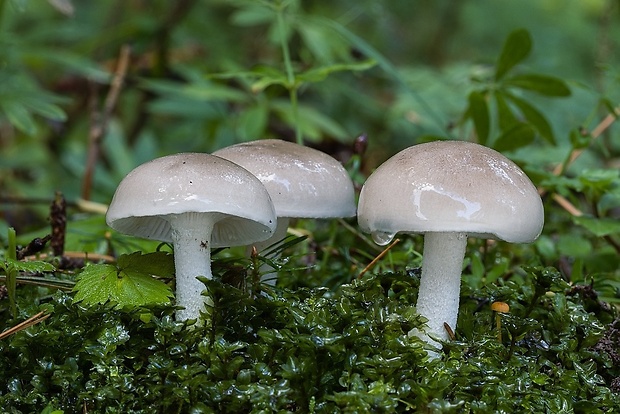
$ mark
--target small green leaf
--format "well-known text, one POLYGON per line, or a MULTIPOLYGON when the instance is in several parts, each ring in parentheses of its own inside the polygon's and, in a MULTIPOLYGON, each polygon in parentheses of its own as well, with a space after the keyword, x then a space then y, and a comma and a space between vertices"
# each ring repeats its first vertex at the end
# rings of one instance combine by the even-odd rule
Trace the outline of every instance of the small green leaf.
POLYGON ((573 149, 581 149, 586 148, 590 145, 591 141, 591 136, 588 134, 583 134, 579 128, 571 130, 569 134, 570 141, 573 149))
POLYGON ((161 277, 173 277, 175 272, 173 257, 171 253, 161 251, 145 254, 140 253, 142 252, 136 252, 126 255, 121 255, 118 259, 118 268, 124 271, 131 270, 136 270, 144 274, 153 275, 161 277))
POLYGON ((53 408, 55 407, 50 403, 41 411, 41 414, 63 414, 64 412, 64 411, 53 408))
POLYGON ((614 102, 606 98, 602 98, 600 102, 600 104, 608 110, 610 115, 614 116, 615 119, 618 119, 620 117, 620 113, 616 107, 614 102))
POLYGON ((494 149, 500 152, 507 151, 511 151, 528 145, 535 139, 535 131, 530 125, 523 123, 519 123, 505 132, 499 137, 498 137, 493 146, 494 149))
POLYGON ((76 302, 82 302, 87 305, 112 303, 116 309, 132 308, 157 304, 164 304, 169 302, 172 295, 170 287, 161 281, 152 277, 152 275, 169 276, 173 273, 173 263, 170 254, 159 252, 143 255, 139 252, 128 255, 119 256, 118 265, 102 264, 89 265, 81 272, 74 288, 76 302))
POLYGON ((531 51, 532 43, 531 37, 528 31, 524 29, 519 29, 509 34, 504 44, 498 60, 496 66, 495 80, 499 80, 516 65, 527 57, 531 51))
POLYGON ((505 94, 500 91, 496 91, 494 94, 495 99, 498 113, 498 121, 500 130, 505 131, 512 127, 519 122, 506 101, 505 94))
POLYGON ((115 265, 101 264, 93 264, 85 267, 79 275, 74 290, 76 293, 74 300, 77 302, 82 302, 87 305, 102 304, 107 302, 113 299, 115 292, 114 283, 117 276, 118 270, 115 265))
POLYGON ((275 20, 275 13, 272 9, 257 2, 257 4, 249 5, 235 12, 231 18, 231 23, 240 26, 246 26, 246 27, 265 24, 275 20))
POLYGON ((140 306, 169 303, 173 295, 170 287, 161 281, 141 272, 138 270, 129 269, 122 272, 122 278, 117 278, 115 287, 116 291, 115 296, 112 301, 118 303, 117 308, 140 306))
POLYGON ((573 221, 577 224, 585 228, 591 232, 598 237, 601 237, 610 235, 620 233, 620 221, 616 219, 612 218, 597 218, 589 216, 579 216, 577 217, 573 217, 573 221))
POLYGON ((598 203, 599 214, 606 214, 610 209, 620 208, 620 188, 616 188, 612 190, 605 192, 601 197, 598 203))
POLYGON ((349 71, 351 72, 368 70, 376 65, 375 60, 366 60, 366 61, 355 63, 337 64, 326 66, 311 69, 296 76, 296 80, 303 82, 319 82, 323 80, 331 74, 336 72, 349 71))
POLYGON ((252 80, 251 88, 252 92, 257 93, 261 92, 266 88, 272 85, 283 85, 286 89, 290 87, 287 75, 282 71, 270 66, 258 66, 249 71, 230 72, 224 73, 212 74, 207 77, 214 79, 231 79, 252 80))
MULTIPOLYGON (((337 123, 331 118, 319 112, 311 107, 303 105, 298 105, 298 117, 299 127, 304 137, 314 140, 318 140, 323 136, 330 136, 336 139, 341 140, 347 139, 348 135, 344 128, 337 123)), ((294 129, 295 118, 293 114, 293 110, 289 101, 273 101, 271 104, 273 109, 282 120, 292 129, 294 129)))
POLYGON ((24 100, 24 104, 33 112, 48 119, 56 121, 64 121, 67 117, 64 111, 58 106, 52 103, 45 101, 41 99, 28 99, 24 100))
POLYGON ((13 126, 28 135, 34 135, 37 130, 36 124, 32 116, 25 106, 15 101, 3 101, 1 104, 2 110, 9 121, 13 126))
POLYGON ((24 261, 9 259, 5 259, 7 267, 12 267, 15 271, 22 272, 36 273, 49 272, 53 272, 56 268, 50 263, 42 261, 24 261))
POLYGON ((568 235, 560 235, 556 243, 557 248, 561 255, 565 255, 572 258, 578 258, 587 257, 591 254, 592 250, 592 243, 586 238, 577 236, 573 234, 568 235))
POLYGON ((556 144, 552 129, 549 123, 542 113, 537 109, 526 101, 511 94, 506 94, 506 97, 517 106, 523 115, 533 127, 537 130, 541 137, 554 146, 556 144))
POLYGON ((249 140, 250 139, 255 139, 263 135, 267 126, 268 118, 269 114, 267 105, 259 105, 253 106, 240 113, 240 114, 237 120, 237 128, 236 128, 241 139, 249 140))
POLYGON ((578 177, 579 181, 588 187, 601 190, 606 190, 610 187, 620 185, 619 179, 620 177, 620 170, 614 169, 588 169, 581 172, 578 177))
POLYGON ((317 62, 332 62, 340 60, 341 58, 350 56, 351 44, 340 36, 333 36, 333 31, 325 28, 321 23, 314 20, 304 18, 297 21, 295 27, 303 41, 304 44, 316 59, 317 62))
POLYGON ((474 91, 469 96, 469 105, 468 112, 472 119, 474 124, 479 144, 486 145, 488 139, 490 128, 490 122, 488 106, 486 98, 482 92, 474 91))
POLYGON ((523 74, 512 76, 504 81, 504 85, 531 91, 545 96, 554 97, 565 97, 571 95, 571 91, 567 84, 561 79, 551 76, 539 74, 523 74))

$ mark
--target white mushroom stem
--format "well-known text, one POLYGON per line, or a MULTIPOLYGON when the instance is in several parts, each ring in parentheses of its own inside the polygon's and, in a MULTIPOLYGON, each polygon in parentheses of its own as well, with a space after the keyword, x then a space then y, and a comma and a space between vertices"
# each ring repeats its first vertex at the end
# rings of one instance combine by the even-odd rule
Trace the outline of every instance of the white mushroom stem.
MULTIPOLYGON (((270 238, 261 242, 254 243, 253 245, 259 254, 260 254, 271 245, 280 241, 286 237, 290 219, 287 217, 278 217, 276 229, 270 238)), ((275 286, 277 279, 277 272, 269 265, 265 263, 261 266, 260 271, 262 275, 261 277, 261 281, 269 285, 275 286)), ((250 253, 253 246, 248 246, 248 256, 250 253)), ((281 254, 277 254, 273 258, 279 258, 281 254)))
POLYGON ((217 218, 213 215, 201 213, 182 213, 168 216, 168 220, 171 226, 171 235, 173 242, 176 279, 176 304, 185 308, 175 312, 178 320, 198 319, 201 311, 205 311, 210 300, 201 293, 207 288, 196 276, 203 276, 208 279, 212 279, 210 251, 211 234, 217 218))
MULTIPOLYGON (((428 319, 428 328, 427 333, 443 340, 449 339, 444 322, 454 331, 457 322, 459 303, 461 275, 467 240, 467 235, 463 233, 429 232, 424 235, 424 245, 422 271, 420 286, 416 308, 418 313, 428 319)), ((433 340, 427 335, 418 335, 430 344, 440 347, 440 344, 433 340)))

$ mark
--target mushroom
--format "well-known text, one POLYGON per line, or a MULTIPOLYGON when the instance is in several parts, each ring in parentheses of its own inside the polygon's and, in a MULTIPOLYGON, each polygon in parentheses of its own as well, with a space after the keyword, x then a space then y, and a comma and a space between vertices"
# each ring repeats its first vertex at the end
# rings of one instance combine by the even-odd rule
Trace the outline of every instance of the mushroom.
POLYGON ((541 234, 544 218, 542 201, 534 185, 518 166, 498 152, 474 143, 459 141, 438 141, 410 147, 398 153, 377 168, 366 181, 361 191, 358 210, 358 223, 363 231, 371 233, 376 243, 383 245, 389 243, 397 232, 424 234, 423 265, 416 311, 428 320, 426 335, 418 334, 428 343, 436 347, 440 344, 429 337, 447 340, 448 334, 444 324, 454 329, 457 323, 460 289, 460 279, 468 236, 499 239, 515 243, 533 242, 541 234))
MULTIPOLYGON (((264 184, 272 199, 277 217, 277 228, 271 238, 255 246, 259 252, 284 238, 291 218, 331 218, 355 216, 356 209, 353 183, 344 167, 335 159, 321 151, 286 141, 274 139, 266 139, 237 144, 218 150, 212 154, 236 163, 250 171, 264 184)), ((275 278, 267 273, 261 277, 267 283, 275 284, 275 278)))
POLYGON ((174 250, 176 281, 176 303, 185 308, 176 312, 178 320, 197 319, 205 306, 205 299, 200 294, 206 287, 196 276, 211 278, 210 248, 243 245, 268 238, 275 231, 276 221, 274 208, 266 189, 256 177, 241 167, 229 161, 208 154, 196 153, 181 153, 155 159, 139 166, 129 173, 119 184, 106 215, 107 225, 122 233, 172 243, 174 250))

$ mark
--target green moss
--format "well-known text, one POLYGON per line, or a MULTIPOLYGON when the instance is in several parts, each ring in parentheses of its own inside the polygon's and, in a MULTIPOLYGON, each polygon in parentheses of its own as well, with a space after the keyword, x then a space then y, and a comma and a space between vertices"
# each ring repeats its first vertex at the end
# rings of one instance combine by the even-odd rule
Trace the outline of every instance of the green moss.
POLYGON ((66 412, 148 413, 333 412, 611 412, 620 409, 620 393, 612 391, 612 382, 620 376, 613 345, 604 347, 619 337, 607 335, 614 312, 602 306, 596 313, 584 310, 584 297, 573 292, 554 269, 529 268, 518 283, 512 281, 475 290, 465 286, 456 340, 446 345, 443 357, 430 362, 423 342, 407 333, 422 322, 413 309, 418 277, 392 273, 369 277, 332 291, 323 288, 275 291, 256 296, 213 280, 207 284, 215 299, 211 327, 198 327, 174 321, 172 306, 123 312, 107 305, 88 309, 74 303, 69 295, 58 292, 44 308, 53 314, 48 320, 0 341, 0 375, 5 381, 0 393, 0 405, 9 413, 31 413, 53 408, 66 412), (494 316, 487 303, 500 299, 510 305, 511 311, 501 317, 502 343, 498 340, 494 316))

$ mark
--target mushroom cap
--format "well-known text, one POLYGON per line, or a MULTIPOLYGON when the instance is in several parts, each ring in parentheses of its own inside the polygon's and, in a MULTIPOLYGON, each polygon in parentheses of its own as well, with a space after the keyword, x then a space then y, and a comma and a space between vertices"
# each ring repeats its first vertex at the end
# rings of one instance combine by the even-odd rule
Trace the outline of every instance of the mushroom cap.
POLYGON ((389 242, 395 233, 460 232, 476 237, 500 239, 510 242, 524 243, 533 241, 539 236, 543 226, 544 214, 542 202, 537 190, 525 173, 514 163, 496 151, 478 144, 461 141, 438 141, 409 147, 390 158, 372 173, 361 190, 358 209, 358 223, 362 230, 373 234, 375 241, 381 244, 389 242))
POLYGON ((274 139, 266 139, 237 144, 218 150, 212 154, 239 164, 255 175, 266 187, 272 199, 278 217, 303 218, 319 218, 352 217, 356 212, 355 197, 353 184, 346 170, 336 159, 320 151, 290 142, 274 139))
POLYGON ((267 239, 275 229, 276 223, 275 211, 267 191, 261 182, 248 171, 229 161, 205 153, 181 153, 155 159, 135 168, 122 180, 117 189, 107 212, 106 219, 108 225, 119 232, 149 239, 171 242, 171 227, 166 216, 188 213, 199 213, 212 214, 216 220, 211 237, 211 247, 218 247, 242 245, 267 239))

